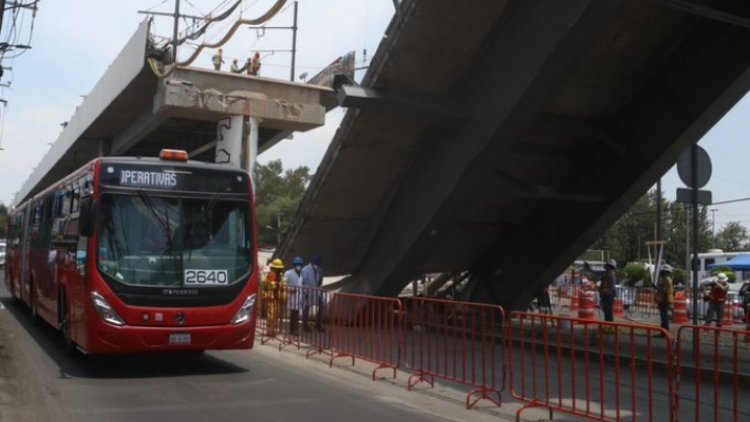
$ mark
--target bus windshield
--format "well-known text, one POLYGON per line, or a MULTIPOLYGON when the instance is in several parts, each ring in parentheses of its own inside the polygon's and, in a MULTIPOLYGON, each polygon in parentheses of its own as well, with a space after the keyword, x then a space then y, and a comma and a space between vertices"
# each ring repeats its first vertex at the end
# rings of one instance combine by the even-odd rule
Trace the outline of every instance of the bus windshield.
POLYGON ((100 212, 101 225, 98 231, 98 243, 97 266, 101 272, 120 283, 139 286, 155 286, 216 287, 232 285, 246 279, 251 269, 251 235, 249 201, 220 199, 216 196, 196 199, 155 196, 139 190, 136 195, 106 194, 102 196, 100 212))

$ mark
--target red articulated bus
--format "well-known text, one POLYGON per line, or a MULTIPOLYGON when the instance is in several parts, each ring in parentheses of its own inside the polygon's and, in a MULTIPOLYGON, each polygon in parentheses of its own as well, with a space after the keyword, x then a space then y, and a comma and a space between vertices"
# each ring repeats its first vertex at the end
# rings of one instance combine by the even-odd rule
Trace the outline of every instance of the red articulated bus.
POLYGON ((163 150, 159 158, 113 157, 95 159, 12 210, 9 216, 9 236, 5 282, 13 297, 28 305, 34 320, 44 320, 61 331, 67 348, 89 354, 157 351, 253 348, 258 271, 251 182, 248 173, 222 165, 188 161, 185 151, 163 150))

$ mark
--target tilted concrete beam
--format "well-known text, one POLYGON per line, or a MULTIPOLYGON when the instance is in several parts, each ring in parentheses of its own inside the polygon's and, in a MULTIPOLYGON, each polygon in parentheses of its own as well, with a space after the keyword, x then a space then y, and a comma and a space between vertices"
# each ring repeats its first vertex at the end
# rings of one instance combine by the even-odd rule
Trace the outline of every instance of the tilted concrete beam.
POLYGON ((318 127, 325 123, 325 108, 317 103, 309 103, 293 102, 282 99, 269 97, 261 93, 249 91, 237 91, 223 92, 213 88, 201 89, 188 82, 169 79, 160 83, 155 99, 154 114, 164 114, 169 116, 199 120, 211 121, 231 115, 243 115, 260 119, 263 126, 281 130, 304 131, 318 127))

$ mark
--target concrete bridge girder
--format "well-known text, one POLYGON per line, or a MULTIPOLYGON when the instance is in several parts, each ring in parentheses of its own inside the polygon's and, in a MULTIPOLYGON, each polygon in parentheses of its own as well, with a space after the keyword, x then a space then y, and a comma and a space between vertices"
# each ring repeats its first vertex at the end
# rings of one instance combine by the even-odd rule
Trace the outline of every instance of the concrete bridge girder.
MULTIPOLYGON (((372 222, 364 258, 353 271, 345 290, 394 296, 410 280, 423 273, 470 269, 477 279, 475 299, 503 304, 510 308, 522 309, 541 286, 546 285, 621 216, 674 162, 683 148, 698 141, 750 88, 750 56, 742 46, 750 42, 748 28, 680 12, 658 2, 566 2, 565 6, 518 1, 495 30, 495 38, 473 69, 451 95, 468 110, 468 124, 439 134, 428 126, 423 132, 420 150, 410 169, 401 176, 394 192, 380 207, 386 209, 372 222)), ((363 114, 369 111, 363 102, 363 114)), ((384 112, 382 107, 370 111, 384 112)))
MULTIPOLYGON (((514 136, 520 125, 531 118, 546 92, 565 75, 567 70, 585 50, 586 39, 596 32, 605 20, 603 16, 615 12, 611 4, 592 5, 586 0, 556 4, 524 2, 515 9, 513 17, 501 30, 502 34, 485 55, 467 86, 462 91, 461 100, 472 119, 460 133, 448 131, 439 139, 432 139, 428 149, 410 171, 408 177, 400 187, 384 220, 378 225, 382 228, 373 242, 367 258, 346 288, 355 291, 391 295, 397 294, 408 280, 415 276, 423 268, 428 256, 435 253, 443 237, 455 223, 456 216, 479 186, 496 183, 487 179, 486 166, 495 166, 520 140, 514 136), (482 171, 471 173, 478 165, 482 171), (538 31, 541 24, 546 31, 538 31)), ((472 243, 461 246, 465 254, 477 254, 492 245, 498 234, 497 220, 477 230, 466 227, 472 234, 472 243)))

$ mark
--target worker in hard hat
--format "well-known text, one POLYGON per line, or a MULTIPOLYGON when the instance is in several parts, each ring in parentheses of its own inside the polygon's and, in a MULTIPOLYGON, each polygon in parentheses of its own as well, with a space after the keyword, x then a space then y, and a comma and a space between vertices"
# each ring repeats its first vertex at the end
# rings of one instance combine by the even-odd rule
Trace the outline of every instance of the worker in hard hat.
POLYGON ((267 336, 272 337, 276 335, 278 325, 281 314, 281 306, 284 299, 284 288, 283 283, 284 265, 281 259, 275 257, 270 264, 270 270, 266 275, 263 287, 264 297, 267 303, 267 336))
POLYGON ((664 330, 669 331, 669 311, 673 305, 674 301, 673 278, 672 279, 673 269, 670 265, 666 264, 661 267, 654 297, 659 309, 661 326, 664 330))
POLYGON ((599 292, 601 307, 605 317, 605 321, 614 322, 613 308, 616 289, 616 280, 615 269, 617 268, 617 264, 614 259, 610 259, 605 265, 605 272, 603 273, 599 287, 599 292))
POLYGON ((284 273, 284 281, 287 298, 286 304, 289 314, 290 327, 289 331, 291 335, 298 335, 299 316, 302 304, 302 270, 304 263, 304 259, 300 256, 296 256, 293 261, 293 267, 284 273))

